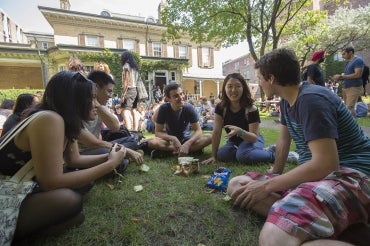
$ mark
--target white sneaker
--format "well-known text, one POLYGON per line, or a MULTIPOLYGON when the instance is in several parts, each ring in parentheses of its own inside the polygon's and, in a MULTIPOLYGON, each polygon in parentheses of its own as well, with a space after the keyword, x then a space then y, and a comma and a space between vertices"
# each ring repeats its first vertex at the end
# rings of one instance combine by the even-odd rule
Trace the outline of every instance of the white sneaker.
POLYGON ((288 153, 287 162, 298 164, 299 154, 297 152, 291 151, 288 153))
POLYGON ((267 147, 263 149, 270 152, 275 152, 276 150, 276 144, 272 144, 267 147))

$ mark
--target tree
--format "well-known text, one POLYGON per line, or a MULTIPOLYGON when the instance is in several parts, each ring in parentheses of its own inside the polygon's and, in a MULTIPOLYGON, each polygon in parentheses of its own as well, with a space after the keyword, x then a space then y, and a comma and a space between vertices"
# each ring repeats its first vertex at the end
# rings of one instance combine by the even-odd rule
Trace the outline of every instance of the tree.
POLYGON ((226 47, 236 44, 247 39, 250 53, 255 60, 260 56, 264 55, 266 51, 277 48, 279 44, 281 36, 288 23, 303 9, 308 7, 312 2, 312 0, 167 0, 167 6, 161 14, 162 23, 168 27, 166 37, 170 39, 177 39, 182 35, 189 34, 192 40, 198 43, 207 42, 214 42, 218 45, 226 47))
POLYGON ((322 49, 326 50, 326 58, 325 66, 326 77, 336 73, 340 73, 343 69, 345 61, 334 61, 333 55, 338 53, 344 46, 351 45, 355 47, 356 51, 360 51, 369 48, 370 38, 370 28, 368 24, 370 21, 370 5, 353 9, 347 6, 337 8, 333 14, 328 16, 326 11, 308 11, 297 15, 294 21, 290 22, 288 26, 285 30, 284 36, 286 37, 285 44, 295 50, 300 60, 302 66, 307 59, 308 55, 312 54, 315 50, 322 49))

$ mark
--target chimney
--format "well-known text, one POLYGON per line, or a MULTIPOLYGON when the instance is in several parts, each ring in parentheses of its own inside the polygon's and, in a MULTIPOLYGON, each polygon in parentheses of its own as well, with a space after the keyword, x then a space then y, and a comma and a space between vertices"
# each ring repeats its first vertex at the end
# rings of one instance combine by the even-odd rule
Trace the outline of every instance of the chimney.
POLYGON ((60 8, 64 10, 70 10, 70 4, 69 0, 60 0, 60 8))

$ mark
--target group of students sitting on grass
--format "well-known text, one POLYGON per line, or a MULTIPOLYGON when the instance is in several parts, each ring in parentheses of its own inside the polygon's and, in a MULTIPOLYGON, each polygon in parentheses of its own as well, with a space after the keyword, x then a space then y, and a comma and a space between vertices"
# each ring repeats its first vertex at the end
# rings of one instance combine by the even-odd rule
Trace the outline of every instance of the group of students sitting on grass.
POLYGON ((251 209, 267 218, 259 237, 260 245, 301 245, 320 244, 345 245, 346 239, 358 245, 368 242, 370 211, 370 141, 339 97, 323 87, 301 83, 299 62, 293 51, 284 48, 273 51, 261 57, 255 65, 260 84, 267 96, 281 96, 281 123, 279 137, 274 147, 264 149, 264 138, 259 132, 260 117, 245 80, 240 74, 230 74, 224 79, 221 102, 215 108, 214 130, 212 134, 203 134, 194 107, 184 101, 184 94, 180 85, 173 83, 166 86, 164 92, 167 102, 159 107, 155 123, 155 137, 130 148, 125 141, 102 142, 94 135, 101 130, 101 122, 117 130, 114 116, 110 118, 104 106, 115 82, 97 71, 85 77, 82 73, 67 71, 59 72, 50 79, 40 103, 31 107, 28 114, 35 116, 0 152, 0 172, 11 177, 31 158, 35 175, 31 189, 15 209, 17 213, 1 227, 1 244, 15 243, 37 232, 51 227, 64 228, 81 224, 84 218, 82 206, 82 196, 90 188, 93 181, 117 169, 125 169, 130 158, 139 164, 143 162, 142 152, 137 150, 150 151, 152 157, 199 155, 205 146, 212 144, 212 153, 208 159, 203 160, 203 164, 219 161, 225 162, 234 161, 250 164, 261 162, 270 162, 274 165, 265 173, 247 172, 230 180, 227 191, 236 206, 246 209, 251 209), (298 166, 284 173, 284 167, 289 155, 290 141, 294 140, 299 155, 298 166), (225 145, 219 148, 223 128, 225 128, 227 140, 225 145), (348 235, 359 235, 349 239, 348 235))

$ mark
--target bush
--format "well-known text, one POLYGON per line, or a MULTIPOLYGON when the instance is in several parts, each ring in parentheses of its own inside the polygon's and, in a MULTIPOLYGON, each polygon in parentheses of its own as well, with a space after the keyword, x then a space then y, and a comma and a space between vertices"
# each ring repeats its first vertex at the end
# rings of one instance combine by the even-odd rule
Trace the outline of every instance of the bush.
POLYGON ((3 89, 1 90, 0 91, 0 103, 5 99, 11 99, 16 100, 18 96, 19 95, 23 93, 35 93, 38 91, 42 91, 45 89, 3 89))

